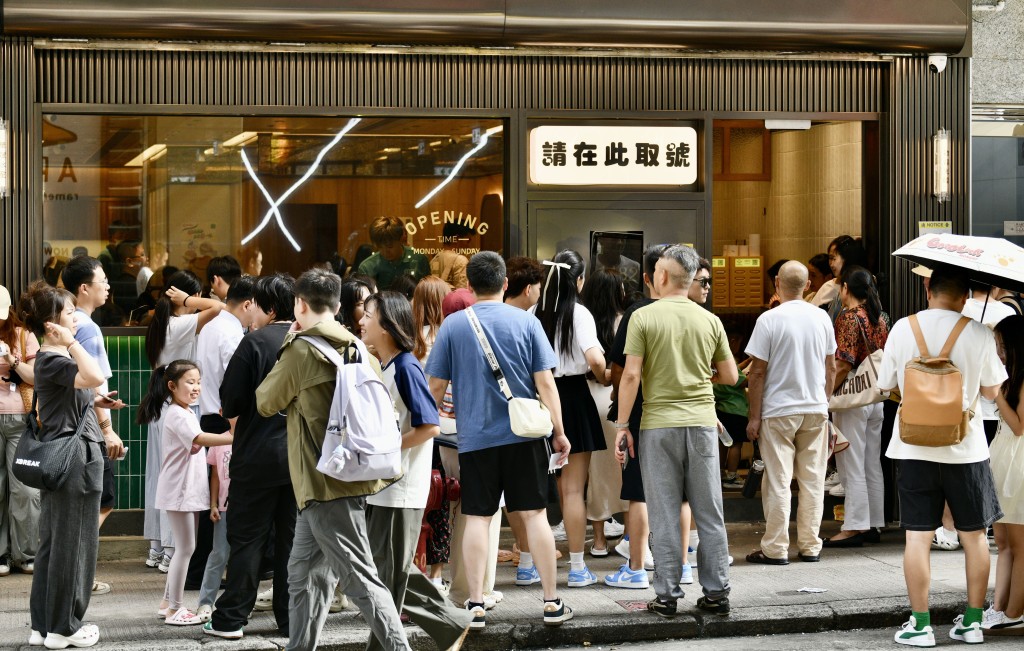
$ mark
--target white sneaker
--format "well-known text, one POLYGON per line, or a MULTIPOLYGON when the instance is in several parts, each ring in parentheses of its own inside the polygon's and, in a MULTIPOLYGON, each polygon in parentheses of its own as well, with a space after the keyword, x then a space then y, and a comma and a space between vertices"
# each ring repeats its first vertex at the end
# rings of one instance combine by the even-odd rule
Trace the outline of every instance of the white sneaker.
POLYGON ((347 596, 342 593, 338 593, 336 592, 329 607, 329 613, 338 613, 345 609, 349 604, 347 596))
POLYGON ((991 628, 991 626, 1002 622, 1004 617, 1004 612, 1002 611, 995 610, 993 605, 984 611, 983 615, 982 628, 985 629, 991 628))
POLYGON ((828 474, 824 482, 824 488, 830 488, 840 483, 840 481, 837 470, 828 474))
POLYGON ((949 637, 954 640, 961 641, 971 644, 979 644, 984 642, 984 638, 981 623, 977 621, 965 626, 963 623, 964 615, 959 615, 955 617, 953 626, 949 632, 949 637))
MULTIPOLYGON (((1000 621, 993 623, 984 630, 985 634, 996 636, 1019 636, 1024 635, 1024 617, 1010 618, 1003 614, 1000 621)), ((982 634, 979 629, 978 636, 982 634)))
POLYGON ((149 549, 148 556, 145 562, 145 565, 150 568, 155 568, 159 566, 163 557, 163 553, 153 549, 149 549))
POLYGON ((212 618, 213 606, 210 604, 204 604, 199 606, 198 610, 196 611, 196 615, 202 623, 210 622, 212 618))
POLYGON ((164 554, 157 568, 161 572, 165 574, 169 572, 169 566, 172 558, 169 554, 164 554))
POLYGON ((35 630, 31 630, 30 635, 28 642, 29 646, 44 646, 44 638, 41 633, 35 630))
POLYGON ((10 561, 6 558, 0 558, 0 577, 7 576, 11 573, 11 568, 10 561))
MULTIPOLYGON (((491 593, 486 593, 484 596, 484 606, 485 610, 491 610, 495 608, 498 602, 500 602, 503 598, 503 594, 496 591, 491 593)), ((466 599, 463 604, 468 610, 469 606, 469 599, 466 599)))
POLYGON ((828 492, 829 495, 835 497, 845 497, 845 489, 841 483, 837 483, 829 489, 828 492))
POLYGON ((271 611, 273 608, 273 587, 261 593, 258 593, 254 608, 255 611, 262 611, 260 612, 271 611))
POLYGON ((567 538, 564 526, 564 522, 559 522, 556 526, 551 527, 555 542, 563 542, 567 541, 567 538))
POLYGON ((617 538, 622 536, 625 530, 624 525, 620 523, 612 518, 610 518, 604 522, 604 533, 606 538, 617 538))
POLYGON ((926 626, 920 631, 916 630, 916 619, 911 615, 909 620, 903 624, 901 628, 897 631, 894 637, 894 641, 899 644, 920 647, 934 647, 936 643, 932 626, 926 626))
POLYGON ((624 558, 628 561, 630 557, 629 543, 628 538, 624 537, 616 544, 617 545, 613 548, 616 553, 624 558))

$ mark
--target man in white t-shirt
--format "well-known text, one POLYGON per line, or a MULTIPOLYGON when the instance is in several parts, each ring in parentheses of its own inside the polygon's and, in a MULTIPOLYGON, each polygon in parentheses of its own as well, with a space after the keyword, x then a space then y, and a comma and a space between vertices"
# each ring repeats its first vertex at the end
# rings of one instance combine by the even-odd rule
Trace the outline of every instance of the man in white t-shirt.
POLYGON ((824 483, 828 452, 825 424, 828 416, 828 397, 832 392, 836 371, 835 354, 837 346, 833 327, 827 312, 801 299, 809 286, 807 268, 798 261, 789 261, 782 266, 775 281, 776 291, 781 301, 779 306, 762 314, 758 319, 745 352, 752 360, 748 373, 750 411, 747 430, 748 439, 759 442, 765 469, 762 490, 766 529, 759 548, 746 557, 748 562, 772 565, 788 565, 791 482, 795 475, 799 488, 797 534, 800 560, 807 562, 818 562, 822 541, 818 535, 823 513, 824 483))
MULTIPOLYGON (((967 613, 957 617, 950 635, 953 639, 976 643, 983 642, 981 624, 991 562, 985 532, 991 524, 1002 516, 992 478, 980 411, 970 422, 969 431, 961 443, 952 446, 926 447, 907 444, 901 440, 898 417, 886 455, 899 461, 898 493, 900 501, 902 526, 906 531, 904 568, 912 612, 910 619, 896 634, 895 642, 915 646, 931 646, 935 643, 928 610, 928 589, 930 582, 930 549, 933 533, 941 521, 944 503, 948 503, 965 553, 967 574, 967 613)), ((973 321, 963 331, 952 349, 950 359, 962 373, 964 390, 963 409, 968 410, 978 396, 994 399, 1007 374, 997 355, 994 336, 990 329, 973 321)), ((917 316, 930 354, 937 354, 959 320, 968 297, 968 280, 965 270, 941 265, 933 271, 927 292, 928 308, 917 316)), ((921 355, 908 319, 902 319, 893 326, 886 344, 878 379, 879 388, 904 388, 904 370, 907 362, 921 355)))

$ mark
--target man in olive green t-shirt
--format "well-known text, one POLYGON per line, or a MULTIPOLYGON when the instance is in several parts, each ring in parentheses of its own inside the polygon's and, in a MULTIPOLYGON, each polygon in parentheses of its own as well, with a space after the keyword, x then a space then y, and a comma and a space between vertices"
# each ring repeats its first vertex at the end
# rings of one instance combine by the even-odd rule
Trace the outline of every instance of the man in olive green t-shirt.
POLYGON ((666 617, 675 616, 677 600, 684 595, 679 585, 682 569, 682 554, 679 516, 682 502, 688 500, 703 543, 697 549, 700 582, 705 596, 697 601, 698 608, 721 615, 729 612, 728 548, 724 522, 717 452, 717 421, 712 381, 733 385, 739 377, 723 325, 717 317, 686 298, 699 264, 699 257, 691 247, 676 245, 667 248, 655 268, 654 283, 661 297, 657 302, 636 311, 629 323, 625 348, 626 364, 620 384, 616 448, 623 436, 631 450, 634 443, 627 427, 641 377, 644 385, 644 406, 641 424, 641 461, 657 570, 653 584, 658 598, 648 603, 648 610, 666 617))

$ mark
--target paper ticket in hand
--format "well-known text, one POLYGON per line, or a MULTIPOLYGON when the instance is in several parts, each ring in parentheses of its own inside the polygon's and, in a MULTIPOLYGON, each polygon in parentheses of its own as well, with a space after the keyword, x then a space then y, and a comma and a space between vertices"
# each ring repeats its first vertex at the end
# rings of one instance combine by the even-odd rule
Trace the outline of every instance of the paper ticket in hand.
POLYGON ((549 463, 548 472, 552 473, 568 464, 568 457, 564 460, 560 461, 561 453, 556 452, 550 456, 549 463))

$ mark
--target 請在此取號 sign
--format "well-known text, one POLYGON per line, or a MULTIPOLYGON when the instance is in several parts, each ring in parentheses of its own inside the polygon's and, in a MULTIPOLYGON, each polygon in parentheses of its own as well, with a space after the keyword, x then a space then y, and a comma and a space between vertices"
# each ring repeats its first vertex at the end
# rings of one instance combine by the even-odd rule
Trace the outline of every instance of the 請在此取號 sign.
POLYGON ((530 130, 529 157, 530 181, 535 184, 552 185, 665 185, 684 186, 696 183, 698 163, 696 130, 690 127, 571 126, 547 125, 530 130))

